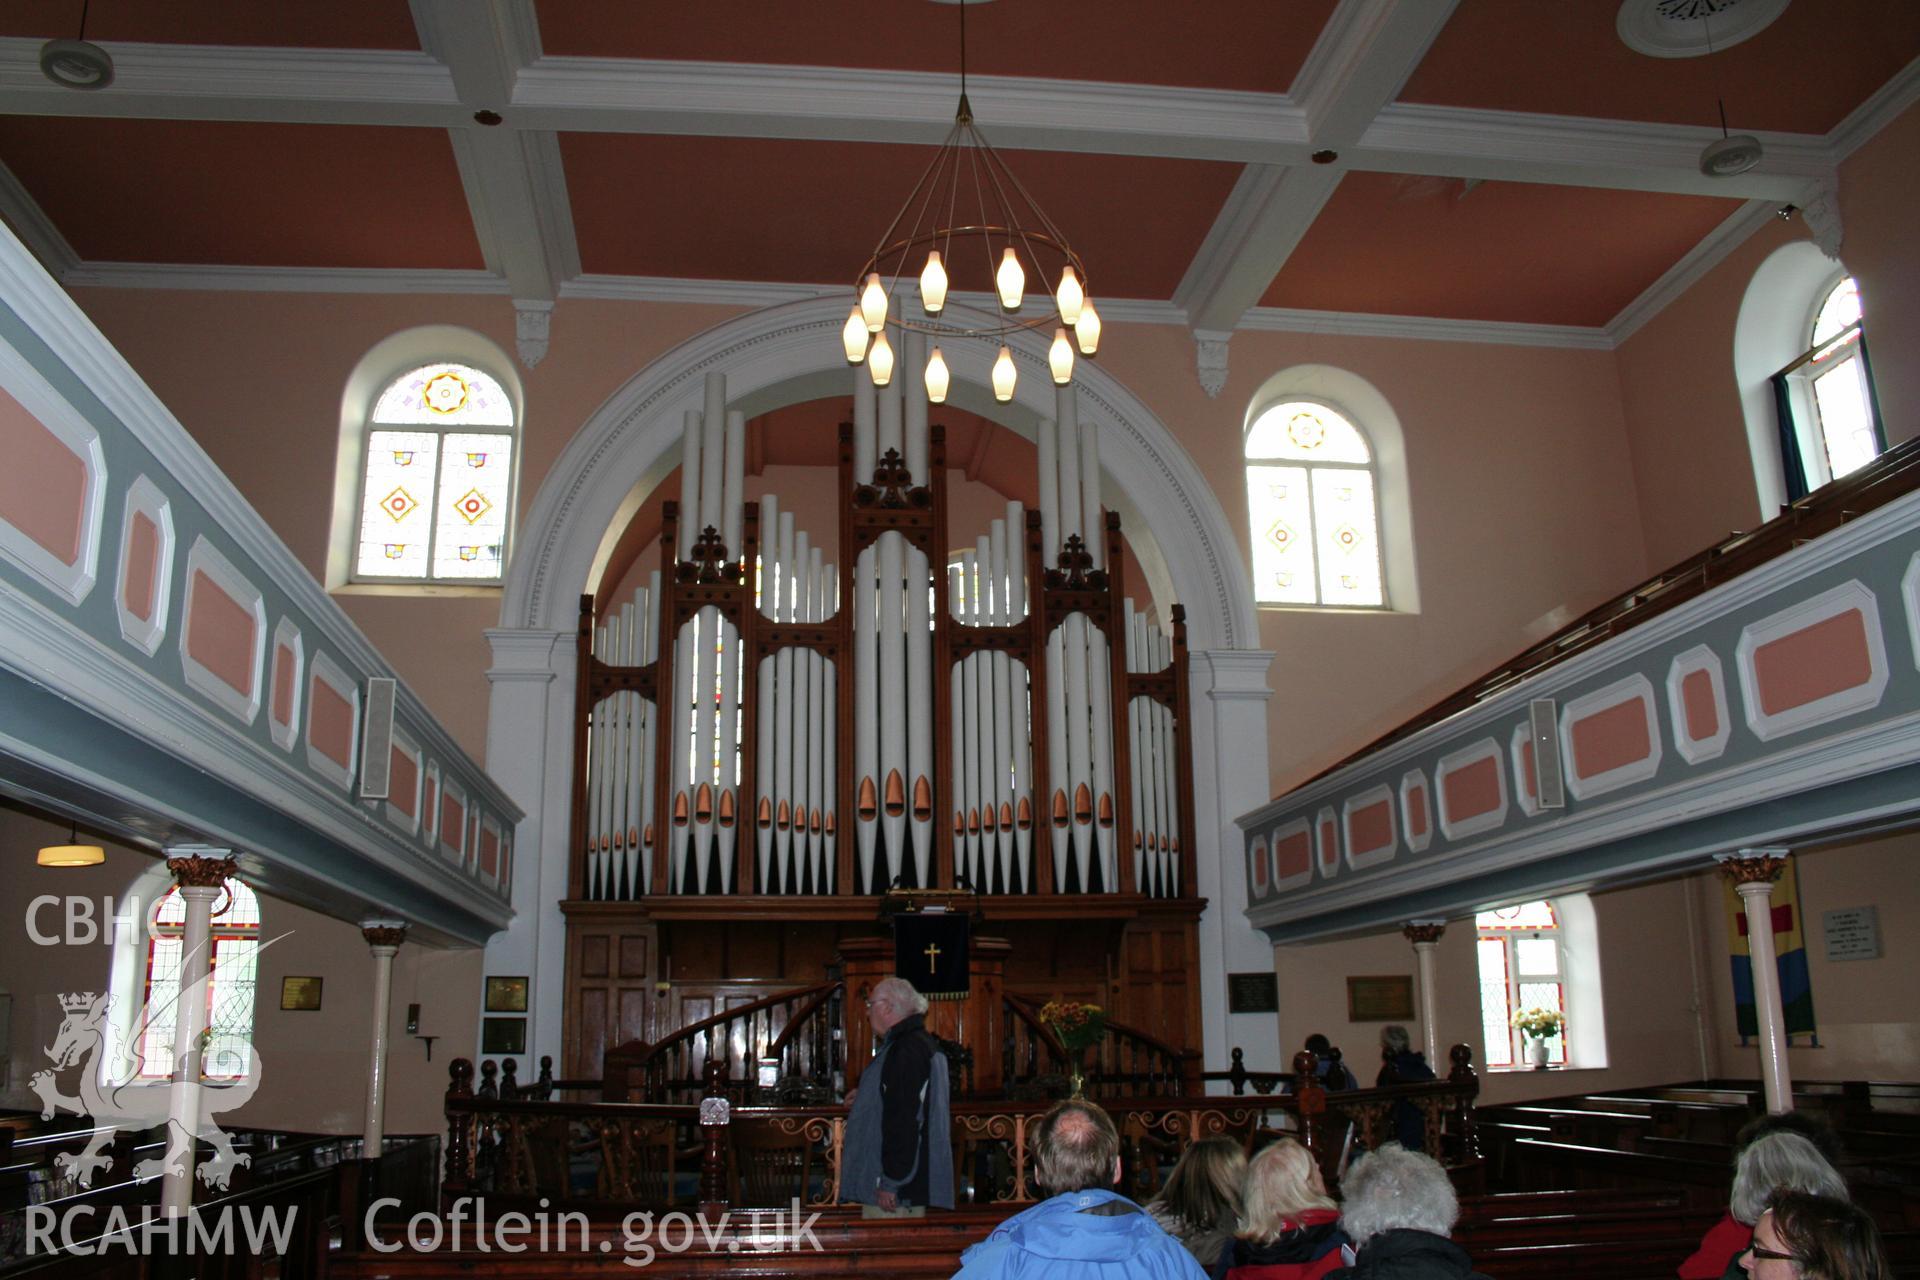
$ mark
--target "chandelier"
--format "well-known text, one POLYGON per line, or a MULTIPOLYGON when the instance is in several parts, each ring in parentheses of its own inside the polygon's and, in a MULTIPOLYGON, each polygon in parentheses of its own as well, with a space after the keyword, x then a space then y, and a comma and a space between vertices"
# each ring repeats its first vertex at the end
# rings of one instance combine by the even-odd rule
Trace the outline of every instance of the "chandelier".
POLYGON ((929 401, 943 403, 951 375, 940 345, 941 340, 971 340, 999 347, 990 378, 996 399, 1006 403, 1014 394, 1016 372, 1008 340, 1015 332, 1053 328, 1048 364, 1056 385, 1070 384, 1077 345, 1081 355, 1095 355, 1102 325, 1087 291, 1085 262, 977 129, 966 91, 965 0, 960 1, 960 94, 953 126, 855 280, 856 301, 841 334, 846 358, 852 365, 866 364, 875 386, 887 386, 897 361, 887 334, 889 325, 928 336, 930 347, 923 375, 929 401), (998 312, 970 322, 948 314, 949 270, 969 273, 978 269, 997 299, 998 312), (918 268, 911 306, 904 300, 901 281, 918 268), (1029 297, 1030 279, 1043 291, 1029 297))

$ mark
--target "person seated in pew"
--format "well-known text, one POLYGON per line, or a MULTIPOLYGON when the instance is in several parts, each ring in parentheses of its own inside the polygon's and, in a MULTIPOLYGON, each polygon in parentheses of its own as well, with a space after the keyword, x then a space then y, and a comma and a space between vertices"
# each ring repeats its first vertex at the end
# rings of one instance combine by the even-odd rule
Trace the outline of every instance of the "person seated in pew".
POLYGON ((1145 1206, 1148 1214, 1170 1235, 1181 1242, 1203 1267, 1210 1267, 1231 1243, 1240 1218, 1242 1188, 1248 1161, 1239 1141, 1217 1135, 1188 1144, 1157 1196, 1145 1206))
POLYGON ((1321 1086, 1329 1092, 1359 1089, 1358 1080, 1346 1064, 1340 1051, 1332 1046, 1328 1037, 1320 1033, 1312 1033, 1306 1039, 1302 1048, 1316 1056, 1315 1074, 1321 1086))
MULTIPOLYGON (((1430 1082, 1436 1079, 1436 1074, 1421 1052, 1414 1050, 1406 1026, 1390 1023, 1381 1030, 1381 1048, 1382 1066, 1376 1080, 1376 1087, 1430 1082)), ((1424 1121, 1420 1108, 1411 1101, 1396 1102, 1391 1113, 1395 1141, 1410 1151, 1422 1151, 1424 1147, 1424 1121)))
POLYGON ((1741 1269, 1754 1280, 1884 1280, 1892 1275, 1877 1226, 1866 1212, 1846 1200, 1792 1191, 1775 1194, 1756 1226, 1751 1247, 1741 1255, 1741 1269))
POLYGON ((1354 1264, 1327 1273, 1328 1280, 1488 1280, 1474 1269, 1470 1255, 1448 1237, 1459 1216, 1458 1199, 1446 1170, 1431 1157, 1390 1144, 1359 1157, 1343 1180, 1344 1203, 1339 1222, 1358 1250, 1354 1264))
POLYGON ((1211 1280, 1314 1280, 1337 1268, 1353 1264, 1355 1255, 1348 1237, 1340 1227, 1338 1203, 1328 1194, 1320 1168, 1304 1145, 1285 1137, 1263 1148, 1247 1166, 1239 1227, 1230 1247, 1208 1268, 1211 1280))
POLYGON ((1819 1144, 1807 1136, 1810 1131, 1824 1136, 1830 1150, 1839 1150, 1830 1130, 1794 1112, 1760 1118, 1744 1127, 1736 1138, 1735 1172, 1728 1212, 1703 1238, 1698 1249, 1676 1271, 1681 1280, 1741 1280, 1741 1256, 1753 1239, 1753 1230, 1770 1197, 1778 1190, 1802 1191, 1845 1200, 1849 1198, 1845 1183, 1819 1144))
POLYGON ((1031 1133, 1035 1182, 1052 1197, 1004 1221, 987 1238, 964 1251, 954 1280, 999 1280, 1044 1275, 1050 1280, 1199 1280, 1206 1275, 1190 1253, 1138 1205, 1114 1190, 1122 1175, 1119 1134, 1110 1116, 1094 1102, 1070 1099, 1057 1104, 1038 1121, 1031 1133))

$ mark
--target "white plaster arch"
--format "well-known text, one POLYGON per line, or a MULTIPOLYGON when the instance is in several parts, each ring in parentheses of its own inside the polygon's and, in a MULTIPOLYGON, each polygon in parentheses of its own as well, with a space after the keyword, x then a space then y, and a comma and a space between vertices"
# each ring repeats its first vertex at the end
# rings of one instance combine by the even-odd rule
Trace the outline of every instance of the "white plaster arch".
POLYGON ((1735 329, 1733 359, 1753 466, 1758 514, 1763 521, 1778 515, 1787 498, 1771 377, 1807 348, 1816 306, 1835 283, 1849 272, 1810 240, 1784 244, 1768 256, 1756 270, 1742 298, 1735 329))
MULTIPOLYGON (((583 425, 549 471, 522 524, 504 587, 502 628, 571 632, 577 622, 578 599, 594 581, 627 517, 646 493, 677 463, 683 411, 701 407, 705 373, 725 372, 730 404, 751 414, 810 399, 848 393, 850 376, 838 340, 846 309, 839 299, 809 299, 750 312, 696 336, 658 357, 614 393, 583 425)), ((1249 576, 1229 520, 1189 455, 1149 407, 1094 362, 1082 360, 1075 366, 1081 421, 1098 424, 1110 506, 1119 512, 1158 597, 1170 591, 1187 609, 1190 646, 1195 649, 1253 648, 1259 641, 1249 576)), ((1030 437, 1038 419, 1053 417, 1054 389, 1047 371, 1045 338, 1027 332, 1010 341, 1021 374, 1012 404, 997 407, 984 390, 985 359, 976 377, 967 359, 955 360, 954 404, 984 413, 1030 437)))

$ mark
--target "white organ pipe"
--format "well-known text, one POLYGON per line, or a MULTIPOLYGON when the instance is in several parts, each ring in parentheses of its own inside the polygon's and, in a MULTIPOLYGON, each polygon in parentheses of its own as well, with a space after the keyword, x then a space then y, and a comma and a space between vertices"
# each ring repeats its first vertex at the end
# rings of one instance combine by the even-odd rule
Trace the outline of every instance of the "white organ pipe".
MULTIPOLYGON (((965 735, 964 680, 965 660, 949 668, 950 788, 947 794, 950 813, 947 819, 953 826, 953 854, 956 876, 970 886, 974 884, 973 868, 966 855, 963 787, 965 735)), ((958 621, 962 589, 962 572, 958 563, 947 566, 949 617, 958 621)))
MULTIPOLYGON (((811 649, 793 648, 792 653, 790 702, 792 706, 792 767, 790 796, 792 807, 791 873, 801 892, 807 892, 814 847, 809 822, 815 798, 809 787, 810 752, 813 715, 811 670, 815 656, 811 649)), ((808 533, 800 530, 795 537, 793 620, 799 623, 812 622, 813 576, 819 561, 808 533)))
POLYGON ((726 426, 725 377, 723 373, 709 372, 704 379, 704 410, 702 415, 700 532, 710 525, 720 531, 725 521, 722 508, 726 463, 724 448, 726 426))
POLYGON ((1091 716, 1094 832, 1101 860, 1104 892, 1118 892, 1113 803, 1113 776, 1111 706, 1111 652, 1106 634, 1089 620, 1087 627, 1087 660, 1091 716))
MULTIPOLYGON (((1012 764, 1013 771, 1012 802, 1015 812, 1014 846, 1019 873, 1018 883, 1027 887, 1032 885, 1032 824, 1033 820, 1030 685, 1026 662, 1016 658, 1010 662, 1009 708, 1013 741, 1012 764)), ((1019 502, 1007 503, 1008 558, 1007 573, 1008 599, 1005 618, 1014 626, 1023 621, 1027 613, 1027 585, 1025 577, 1025 510, 1019 502)))
MULTIPOLYGON (((587 893, 588 898, 601 898, 602 845, 607 830, 606 791, 609 768, 608 740, 610 736, 610 710, 603 699, 590 709, 590 776, 586 855, 587 893)), ((595 626, 591 652, 595 658, 605 661, 607 652, 606 626, 595 626)))
MULTIPOLYGON (((988 890, 988 870, 983 853, 983 836, 980 762, 977 750, 980 729, 978 714, 981 667, 979 653, 969 655, 961 665, 962 701, 958 718, 964 729, 959 744, 961 767, 961 795, 964 805, 966 858, 976 890, 988 890)), ((980 625, 980 578, 974 550, 966 550, 961 556, 961 578, 964 585, 964 621, 969 625, 980 625)))
MULTIPOLYGON (((907 813, 916 863, 917 884, 925 887, 931 884, 935 816, 932 808, 934 759, 932 663, 931 575, 928 555, 918 547, 906 545, 906 635, 908 741, 907 760, 907 813)), ((924 430, 925 416, 923 403, 920 423, 924 430)))
MULTIPOLYGON (((756 671, 755 795, 751 814, 742 817, 753 825, 756 848, 756 890, 762 894, 778 891, 771 880, 772 862, 775 777, 775 655, 769 654, 759 660, 756 671)), ((770 494, 760 500, 761 529, 759 610, 763 616, 777 621, 780 574, 779 549, 780 516, 777 496, 770 494)))
MULTIPOLYGON (((642 762, 646 737, 645 703, 637 691, 627 693, 631 730, 626 754, 627 764, 625 772, 627 829, 625 896, 630 898, 639 896, 639 868, 646 815, 641 806, 643 787, 642 762)), ((649 623, 649 594, 646 586, 635 589, 632 611, 634 622, 628 645, 627 663, 633 666, 644 666, 643 655, 649 623)))
MULTIPOLYGON (((655 847, 660 837, 657 819, 656 773, 658 742, 659 699, 664 695, 656 680, 656 698, 651 701, 642 700, 643 717, 640 814, 642 852, 640 872, 641 893, 651 894, 655 847)), ((650 571, 648 582, 648 613, 641 659, 643 665, 657 663, 659 655, 661 620, 661 570, 650 571)))
MULTIPOLYGON (((1014 718, 1011 655, 998 649, 990 655, 992 674, 992 696, 993 784, 983 799, 996 808, 995 845, 997 850, 1001 892, 1007 892, 1011 879, 1014 848, 1012 762, 1014 751, 1014 718)), ((1007 527, 1004 519, 991 521, 988 539, 991 589, 987 599, 991 625, 1003 627, 1013 620, 1008 611, 1007 527)))
POLYGON ((1064 624, 1064 666, 1066 704, 1069 801, 1075 862, 1079 872, 1081 892, 1089 892, 1089 873, 1093 839, 1090 740, 1088 657, 1087 642, 1088 623, 1084 612, 1069 613, 1064 624))
MULTIPOLYGON (((775 727, 774 772, 769 779, 774 821, 774 843, 773 874, 781 893, 786 891, 792 846, 792 810, 794 801, 792 739, 794 648, 786 645, 771 657, 774 668, 775 727)), ((794 619, 793 593, 796 581, 795 534, 793 513, 781 512, 778 534, 780 577, 773 599, 776 621, 790 624, 794 619)))
POLYGON ((1065 544, 1076 535, 1084 537, 1081 506, 1079 435, 1077 425, 1067 413, 1071 398, 1063 395, 1060 400, 1062 412, 1058 426, 1059 545, 1053 547, 1049 552, 1056 560, 1065 544))
MULTIPOLYGON (((629 782, 633 767, 637 760, 637 733, 636 696, 627 690, 615 695, 618 730, 618 763, 612 780, 615 798, 614 817, 616 859, 608 878, 614 890, 612 897, 631 897, 631 875, 638 835, 634 811, 635 805, 629 782)), ((618 633, 616 665, 633 666, 638 637, 635 605, 630 603, 621 607, 617 614, 618 633)))
POLYGON ((700 438, 700 413, 696 410, 687 410, 683 419, 683 429, 679 523, 676 541, 676 560, 683 562, 692 559, 692 550, 700 528, 698 517, 701 475, 700 438))
MULTIPOLYGON (((995 755, 996 738, 995 667, 992 654, 981 652, 971 656, 978 672, 971 724, 972 750, 977 762, 976 792, 980 819, 979 854, 982 881, 991 885, 999 862, 996 770, 1001 759, 995 755)), ((978 536, 974 552, 976 587, 972 619, 975 626, 991 626, 994 616, 995 588, 993 580, 990 536, 978 536)))
POLYGON ((693 785, 691 818, 695 864, 693 892, 705 892, 709 879, 709 863, 714 836, 716 715, 715 699, 718 661, 717 642, 720 618, 717 608, 708 605, 698 613, 694 660, 695 678, 694 688, 695 710, 691 780, 693 785))
MULTIPOLYGON (((887 531, 878 538, 880 581, 879 669, 880 753, 882 829, 887 857, 887 884, 901 874, 906 828, 906 726, 902 711, 906 702, 906 675, 903 596, 904 538, 897 532, 887 531)), ((882 401, 882 452, 887 448, 886 402, 882 401)))
POLYGON ((695 643, 699 622, 695 617, 683 624, 675 638, 674 684, 664 695, 670 699, 670 723, 673 731, 670 737, 672 787, 669 829, 662 834, 668 843, 671 869, 670 882, 672 893, 684 892, 685 885, 685 850, 681 837, 683 828, 691 835, 692 778, 692 691, 698 688, 694 662, 695 643))
POLYGON ((723 474, 721 531, 730 562, 739 563, 743 557, 744 487, 745 419, 743 411, 728 411, 725 416, 725 438, 726 456, 723 474))
POLYGON ((924 372, 927 360, 927 337, 923 334, 909 331, 904 338, 906 375, 896 380, 901 383, 904 400, 904 460, 915 486, 924 486, 930 483, 928 472, 928 428, 929 404, 925 392, 924 372))
POLYGON ((904 461, 904 451, 901 390, 909 378, 901 377, 891 381, 888 386, 877 389, 878 426, 877 442, 878 457, 884 459, 889 451, 893 451, 904 461))
MULTIPOLYGON (((822 779, 820 794, 825 812, 824 827, 820 844, 825 868, 823 881, 815 887, 817 892, 834 893, 837 876, 837 761, 838 757, 837 690, 838 671, 835 664, 821 656, 817 659, 823 671, 821 711, 824 745, 820 752, 822 779)), ((829 564, 825 569, 822 620, 837 614, 838 585, 837 566, 829 564)))
MULTIPOLYGON (((1079 441, 1079 475, 1081 486, 1080 512, 1084 538, 1092 558, 1091 565, 1094 569, 1104 568, 1105 530, 1101 517, 1101 485, 1098 440, 1095 424, 1087 423, 1078 427, 1079 441)), ((1065 396, 1071 400, 1073 390, 1070 386, 1064 390, 1065 396)))
POLYGON ((861 370, 854 370, 853 418, 854 424, 854 484, 867 486, 872 482, 877 460, 877 407, 878 389, 873 385, 871 377, 861 370))
MULTIPOLYGON (((1167 863, 1167 882, 1170 887, 1169 896, 1177 896, 1180 891, 1181 854, 1180 844, 1180 800, 1177 773, 1177 741, 1174 714, 1170 707, 1161 706, 1161 740, 1159 748, 1166 780, 1168 852, 1167 863)), ((1164 664, 1170 667, 1173 659, 1171 636, 1163 634, 1164 664)))
MULTIPOLYGON (((599 783, 604 797, 602 847, 600 875, 603 897, 614 898, 616 877, 624 851, 623 816, 620 805, 624 798, 619 782, 624 744, 624 711, 620 695, 613 694, 601 700, 608 722, 608 747, 605 772, 599 783)), ((620 611, 616 609, 606 615, 606 646, 602 659, 612 666, 621 664, 622 622, 620 611)))
POLYGON ((1053 420, 1041 420, 1038 434, 1038 481, 1042 531, 1042 571, 1056 569, 1063 538, 1060 529, 1058 465, 1058 430, 1053 420))
POLYGON ((866 892, 874 892, 875 845, 878 834, 879 793, 878 662, 876 578, 877 546, 871 544, 857 556, 854 590, 855 615, 853 620, 855 701, 855 833, 861 873, 860 887, 866 892))
POLYGON ((1043 798, 1043 820, 1047 825, 1053 858, 1055 893, 1065 893, 1067 854, 1071 839, 1069 830, 1072 820, 1068 770, 1065 659, 1065 629, 1057 626, 1048 637, 1046 650, 1049 780, 1052 794, 1043 798))
POLYGON ((716 739, 718 759, 715 798, 719 860, 719 882, 722 893, 732 893, 734 880, 734 853, 742 811, 738 788, 738 745, 741 642, 737 627, 731 620, 716 614, 719 626, 720 703, 716 739))
MULTIPOLYGON (((807 692, 809 714, 800 722, 810 737, 806 747, 807 769, 808 844, 811 872, 811 891, 816 894, 824 892, 824 813, 827 798, 823 790, 824 762, 831 740, 826 731, 830 723, 830 712, 824 702, 825 682, 825 660, 818 651, 809 648, 805 653, 808 685, 807 692)), ((816 623, 823 619, 825 574, 822 551, 817 547, 812 549, 809 566, 807 620, 816 623)))

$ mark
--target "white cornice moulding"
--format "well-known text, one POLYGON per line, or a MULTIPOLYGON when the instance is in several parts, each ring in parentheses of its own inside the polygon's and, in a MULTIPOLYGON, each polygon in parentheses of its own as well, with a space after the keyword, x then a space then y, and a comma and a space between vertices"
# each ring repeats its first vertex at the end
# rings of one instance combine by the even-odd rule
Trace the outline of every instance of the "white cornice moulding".
POLYGON ((485 271, 458 270, 359 268, 310 268, 82 262, 62 274, 61 283, 69 287, 255 292, 322 293, 509 295, 509 286, 504 277, 485 271))
POLYGON ((48 272, 58 280, 63 280, 79 263, 78 256, 58 228, 5 165, 0 163, 0 221, 7 223, 48 272))
POLYGON ((1641 327, 1675 301, 1736 249, 1777 215, 1780 205, 1774 201, 1756 199, 1749 201, 1712 231, 1610 321, 1604 331, 1615 346, 1622 344, 1641 327))
POLYGON ((1604 329, 1574 326, 1467 320, 1263 307, 1254 307, 1244 315, 1238 327, 1242 331, 1298 332, 1363 337, 1397 338, 1591 350, 1610 350, 1615 344, 1604 329))
POLYGON ((1916 58, 1867 99, 1826 136, 1833 163, 1837 164, 1845 160, 1888 125, 1920 101, 1920 58, 1916 58))

